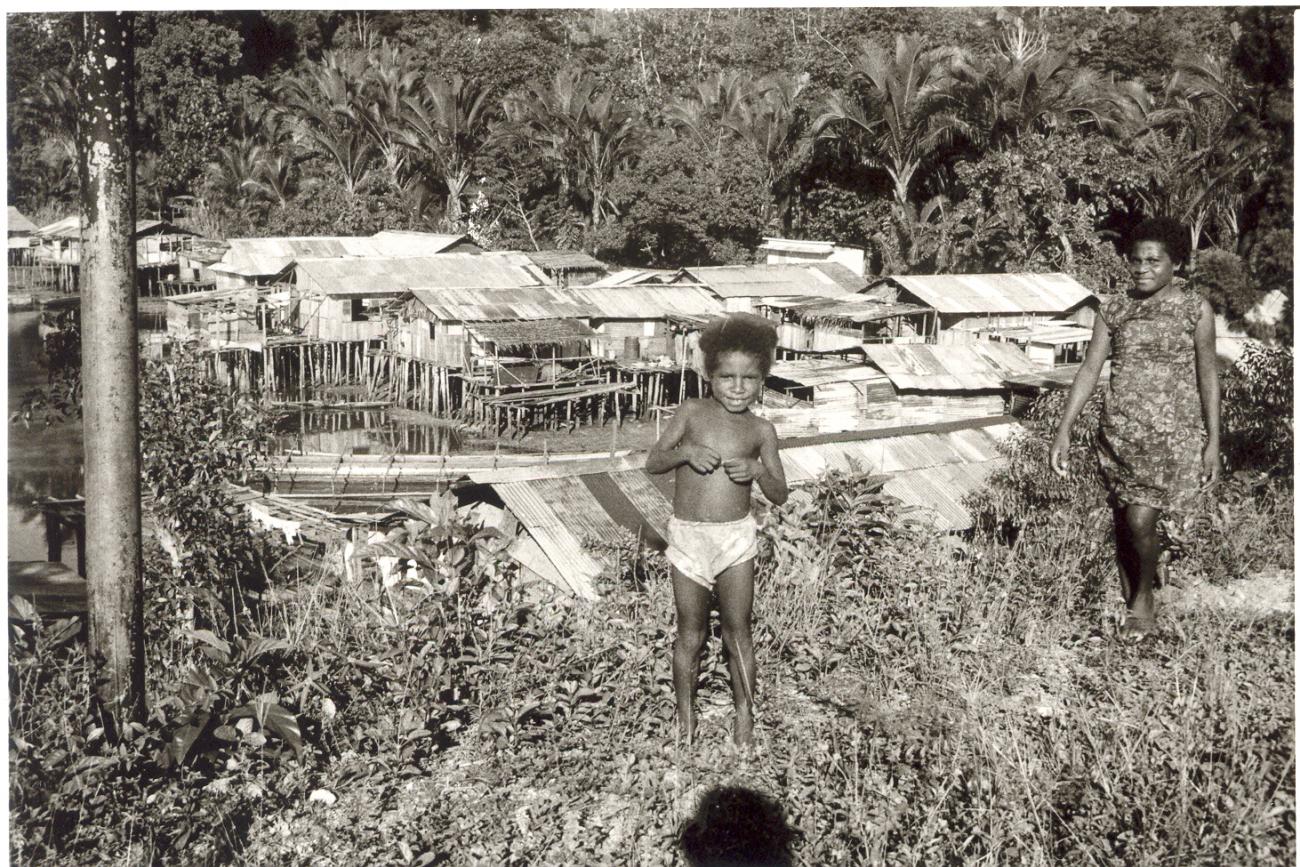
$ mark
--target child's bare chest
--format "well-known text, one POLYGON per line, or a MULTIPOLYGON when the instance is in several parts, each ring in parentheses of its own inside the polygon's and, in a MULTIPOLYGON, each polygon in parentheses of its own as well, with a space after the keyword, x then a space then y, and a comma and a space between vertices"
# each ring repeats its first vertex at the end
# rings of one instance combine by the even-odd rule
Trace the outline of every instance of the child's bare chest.
POLYGON ((753 418, 747 414, 735 416, 729 413, 724 415, 709 414, 692 419, 687 431, 687 441, 711 449, 723 459, 742 457, 754 457, 759 453, 761 440, 753 418))

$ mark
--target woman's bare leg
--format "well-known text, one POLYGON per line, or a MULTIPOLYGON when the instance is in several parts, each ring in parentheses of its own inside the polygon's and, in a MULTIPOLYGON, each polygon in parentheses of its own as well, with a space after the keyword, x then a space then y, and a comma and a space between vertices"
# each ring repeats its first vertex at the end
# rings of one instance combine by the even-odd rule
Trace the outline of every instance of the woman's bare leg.
POLYGON ((717 587, 724 645, 727 649, 736 718, 734 740, 737 745, 746 746, 753 743, 753 705, 756 682, 756 672, 751 634, 754 564, 752 559, 729 568, 718 576, 717 587))
POLYGON ((1126 603, 1132 616, 1146 620, 1154 618, 1154 587, 1160 551, 1156 525, 1160 515, 1159 510, 1143 504, 1129 504, 1124 507, 1124 522, 1127 532, 1130 591, 1126 595, 1126 603))
POLYGON ((679 731, 688 743, 693 743, 696 732, 695 699, 701 652, 707 633, 711 596, 709 591, 673 567, 672 580, 676 614, 676 633, 673 650, 672 667, 679 731))

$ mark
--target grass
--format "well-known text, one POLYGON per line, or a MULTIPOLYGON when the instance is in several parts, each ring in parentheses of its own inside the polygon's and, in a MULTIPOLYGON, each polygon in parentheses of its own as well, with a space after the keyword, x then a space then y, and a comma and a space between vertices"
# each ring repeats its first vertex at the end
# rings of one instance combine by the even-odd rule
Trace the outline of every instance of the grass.
POLYGON ((729 748, 730 693, 716 635, 702 667, 702 743, 690 750, 675 744, 668 668, 672 598, 661 562, 610 587, 599 607, 536 608, 527 651, 513 656, 472 716, 466 736, 410 777, 379 773, 337 786, 341 800, 328 810, 306 804, 257 821, 250 834, 253 859, 286 863, 675 864, 677 835, 706 790, 742 784, 773 796, 798 834, 798 864, 1290 863, 1294 859, 1293 615, 1242 616, 1232 611, 1194 608, 1170 617, 1162 636, 1138 648, 1113 640, 1119 606, 1103 575, 1084 574, 1097 540, 1074 538, 1075 559, 1058 556, 1047 575, 1033 543, 1010 550, 974 541, 964 553, 923 534, 890 529, 868 546, 836 517, 808 539, 806 503, 790 507, 791 547, 778 520, 769 528, 776 541, 758 590, 756 636, 760 668, 760 753, 746 757, 729 748), (861 557, 858 571, 843 571, 842 556, 861 557))
MULTIPOLYGON (((664 562, 625 546, 596 606, 555 597, 544 585, 522 583, 500 552, 502 541, 412 524, 403 545, 420 552, 433 583, 385 591, 374 578, 333 571, 281 579, 241 625, 246 642, 285 640, 248 663, 222 668, 177 626, 154 657, 152 719, 131 745, 105 746, 78 688, 85 676, 76 635, 55 624, 16 634, 10 672, 11 856, 22 863, 681 865, 677 839, 705 793, 718 786, 739 785, 771 795, 795 834, 795 864, 1275 864, 1295 861, 1294 615, 1198 604, 1194 591, 1165 589, 1164 631, 1141 646, 1121 645, 1113 636, 1120 609, 1103 521, 1092 513, 1047 515, 1008 544, 982 533, 957 544, 920 530, 863 479, 832 478, 768 517, 755 606, 760 750, 749 756, 730 748, 730 686, 716 633, 701 665, 701 741, 692 749, 675 743, 669 665, 673 605, 664 562), (270 691, 300 721, 304 752, 297 758, 281 733, 260 723, 200 738, 181 766, 158 759, 196 704, 187 666, 211 673, 214 687, 203 694, 215 717, 270 691)), ((1232 586, 1220 563, 1248 555, 1247 571, 1291 570, 1289 484, 1235 492, 1175 565, 1176 575, 1232 586)))

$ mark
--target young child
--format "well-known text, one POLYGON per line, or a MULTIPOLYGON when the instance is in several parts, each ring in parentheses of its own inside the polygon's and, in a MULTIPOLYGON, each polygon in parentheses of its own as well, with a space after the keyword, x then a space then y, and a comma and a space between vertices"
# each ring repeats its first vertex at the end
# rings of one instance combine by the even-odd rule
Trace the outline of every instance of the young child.
POLYGON ((646 471, 657 474, 675 470, 674 515, 667 527, 677 624, 673 656, 673 673, 679 728, 689 744, 694 738, 696 727, 694 702, 701 650, 706 639, 711 603, 716 590, 736 712, 734 742, 743 747, 753 743, 753 698, 756 676, 750 628, 757 524, 751 514, 751 484, 756 480, 767 499, 778 505, 786 501, 788 492, 773 424, 749 412, 763 387, 777 339, 775 329, 759 316, 734 314, 710 323, 701 338, 706 377, 711 386, 710 398, 689 400, 681 406, 646 459, 646 471))

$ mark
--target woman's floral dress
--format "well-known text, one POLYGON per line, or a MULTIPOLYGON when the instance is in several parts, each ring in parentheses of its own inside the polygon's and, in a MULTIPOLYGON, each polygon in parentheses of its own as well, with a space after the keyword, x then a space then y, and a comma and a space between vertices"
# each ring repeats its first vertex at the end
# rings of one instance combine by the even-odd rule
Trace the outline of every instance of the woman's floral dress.
POLYGON ((1111 375, 1102 414, 1099 447, 1100 470, 1114 501, 1119 504, 1144 504, 1166 512, 1184 509, 1200 485, 1204 429, 1195 358, 1194 333, 1201 314, 1201 297, 1184 287, 1161 297, 1121 293, 1104 299, 1100 312, 1109 329, 1112 344, 1111 375))

